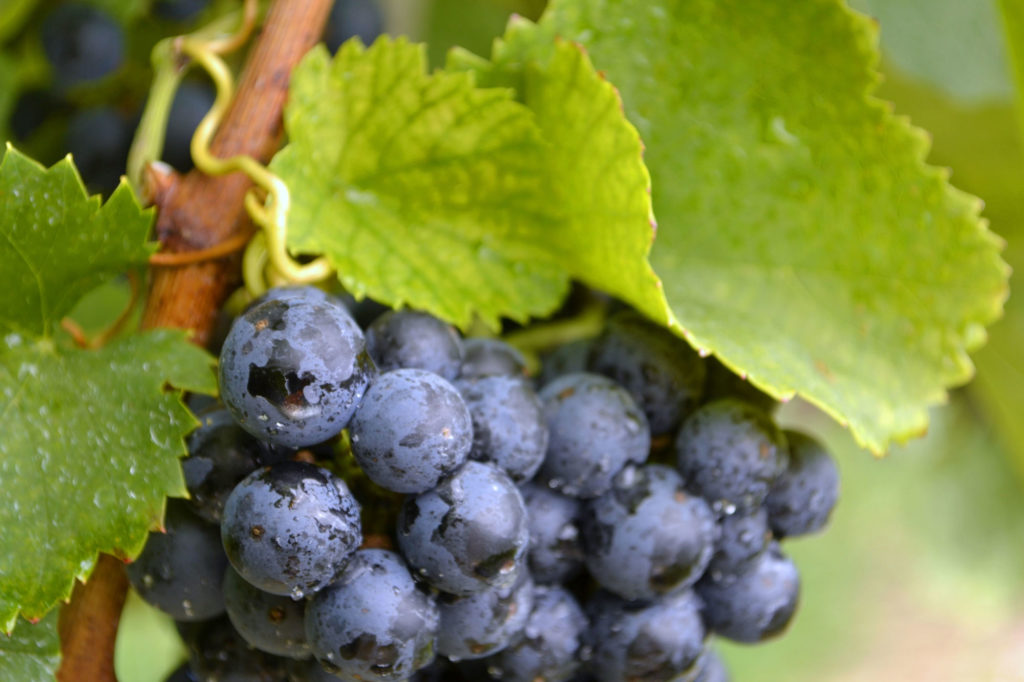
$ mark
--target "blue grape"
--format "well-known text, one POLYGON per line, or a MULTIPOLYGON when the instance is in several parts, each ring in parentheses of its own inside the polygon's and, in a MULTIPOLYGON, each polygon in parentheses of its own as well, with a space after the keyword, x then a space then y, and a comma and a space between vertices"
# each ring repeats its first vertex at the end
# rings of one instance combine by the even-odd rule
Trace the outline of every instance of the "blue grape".
MULTIPOLYGON (((411 682, 469 682, 487 678, 485 671, 482 677, 475 677, 465 678, 460 672, 456 664, 439 655, 434 661, 427 666, 419 670, 414 676, 410 678, 411 682)), ((469 660, 468 663, 474 663, 474 660, 469 660)))
POLYGON ((677 465, 689 489, 713 503, 716 508, 727 512, 752 510, 763 503, 771 486, 786 467, 787 449, 785 437, 768 414, 747 403, 732 399, 724 399, 702 406, 685 421, 675 440, 677 465))
POLYGON ((370 45, 383 31, 383 18, 377 0, 335 0, 328 17, 323 37, 324 43, 333 55, 347 39, 358 36, 365 45, 370 45))
POLYGON ((251 649, 226 617, 189 624, 187 628, 178 627, 189 651, 189 666, 195 677, 202 682, 281 682, 287 678, 288 660, 251 649))
POLYGON ((557 586, 536 586, 534 595, 533 607, 521 636, 516 642, 488 660, 488 670, 492 677, 508 682, 534 682, 539 679, 548 682, 560 682, 572 679, 579 669, 584 646, 583 641, 588 624, 587 619, 574 597, 564 588, 557 586))
POLYGON ((458 595, 467 595, 484 590, 513 584, 522 565, 528 545, 527 515, 521 494, 506 474, 495 466, 470 460, 435 488, 404 501, 399 515, 397 541, 404 556, 422 578, 440 590, 458 595))
POLYGON ((52 92, 48 89, 38 88, 31 88, 19 93, 8 123, 14 140, 23 141, 42 126, 50 117, 60 112, 66 105, 52 92))
POLYGON ((293 660, 288 663, 288 676, 285 682, 339 682, 342 678, 327 670, 320 661, 315 659, 309 660, 297 661, 293 660))
POLYGON ((220 524, 225 501, 237 483, 258 467, 286 460, 290 455, 289 451, 262 443, 240 427, 226 409, 221 408, 200 414, 201 425, 188 437, 189 456, 181 463, 193 511, 202 518, 211 523, 220 524))
POLYGON ((200 122, 210 110, 215 100, 215 91, 206 83, 186 81, 180 85, 175 95, 168 118, 162 155, 162 159, 181 173, 189 171, 193 166, 190 148, 192 137, 200 122))
POLYGON ((459 373, 463 356, 462 342, 454 328, 429 314, 416 311, 390 311, 380 316, 367 328, 366 337, 367 347, 373 359, 382 372, 402 368, 423 369, 439 375, 449 381, 455 380, 459 373))
POLYGON ((530 384, 522 377, 502 376, 487 376, 456 380, 455 384, 464 399, 472 417, 473 444, 469 457, 476 460, 493 463, 501 468, 517 483, 522 483, 532 478, 543 463, 548 443, 548 433, 540 401, 530 384))
POLYGON ((589 361, 590 370, 607 376, 628 390, 646 415, 653 437, 673 433, 685 417, 697 407, 703 394, 706 371, 704 362, 688 343, 665 328, 650 321, 633 311, 623 311, 610 318, 603 334, 594 342, 589 361))
POLYGON ((349 429, 353 455, 367 476, 379 485, 393 491, 405 493, 423 492, 435 486, 441 478, 465 462, 473 443, 473 425, 470 412, 456 388, 436 374, 421 369, 397 369, 383 374, 372 384, 352 419, 349 429))
POLYGON ((533 607, 534 585, 527 571, 522 571, 514 586, 494 588, 463 597, 444 594, 439 595, 440 623, 437 641, 437 651, 452 660, 473 659, 493 654, 508 646, 524 627, 533 607))
POLYGON ((434 659, 434 644, 439 625, 439 612, 436 603, 413 579, 401 557, 393 552, 375 549, 358 550, 336 582, 312 598, 307 607, 305 624, 307 637, 317 658, 347 679, 403 680, 434 659))
POLYGON ((250 303, 248 307, 250 309, 268 301, 295 302, 313 305, 335 305, 340 308, 339 312, 343 311, 351 315, 340 299, 334 298, 324 290, 314 286, 304 285, 306 286, 282 286, 270 288, 250 303))
POLYGON ((313 656, 305 635, 304 620, 305 602, 293 600, 289 597, 269 594, 258 589, 250 584, 231 568, 225 574, 223 585, 224 602, 228 616, 239 635, 252 647, 274 655, 297 659, 305 659, 313 656))
POLYGON ((694 584, 703 573, 711 557, 715 535, 715 517, 704 499, 685 493, 680 475, 670 468, 658 464, 642 467, 628 467, 616 477, 612 490, 584 504, 580 525, 586 565, 590 573, 601 586, 628 600, 649 599, 694 584))
POLYGON ((744 573, 728 581, 717 581, 708 575, 696 585, 698 593, 705 603, 704 618, 709 628, 721 635, 738 642, 749 643, 759 642, 781 633, 793 618, 799 599, 800 583, 798 570, 789 558, 782 554, 777 545, 773 545, 759 556, 752 566, 744 573))
POLYGON ((727 581, 746 571, 767 548, 772 540, 772 534, 769 528, 767 512, 762 506, 751 512, 739 512, 729 515, 723 515, 718 522, 718 534, 713 555, 706 572, 717 581, 727 581))
POLYGON ((180 621, 195 621, 208 619, 223 613, 225 606, 220 586, 227 566, 227 560, 221 547, 216 527, 207 524, 191 513, 184 500, 169 499, 165 519, 166 534, 151 533, 141 555, 126 568, 130 583, 144 600, 180 621))
POLYGON ((343 299, 346 305, 361 328, 365 329, 369 327, 372 323, 375 320, 392 309, 379 302, 367 297, 357 300, 349 294, 344 294, 343 299))
POLYGON ((96 80, 113 72, 121 65, 124 55, 124 37, 121 29, 111 16, 101 10, 85 4, 69 2, 57 6, 44 20, 41 29, 43 50, 54 71, 57 83, 67 86, 96 80))
POLYGON ((755 406, 768 413, 773 413, 779 406, 779 402, 757 388, 751 383, 730 370, 717 359, 712 356, 704 360, 707 367, 707 377, 704 397, 705 403, 725 398, 732 398, 740 400, 755 406))
POLYGON ((629 602, 608 593, 599 593, 587 604, 590 623, 587 640, 592 653, 589 670, 599 682, 618 682, 622 680, 671 680, 694 669, 703 650, 706 633, 701 617, 699 598, 689 589, 662 596, 652 602, 629 602))
POLYGON ((808 435, 794 431, 785 431, 789 447, 789 460, 788 467, 775 482, 769 493, 765 503, 773 531, 778 538, 800 536, 818 531, 826 525, 838 498, 839 490, 839 474, 834 460, 820 442, 808 435))
POLYGON ((343 481, 321 467, 299 462, 285 462, 253 472, 235 487, 225 505, 221 530, 223 544, 231 563, 243 578, 265 592, 298 598, 315 592, 333 581, 362 541, 358 504, 343 481))
POLYGON ((164 682, 201 682, 192 670, 187 662, 181 665, 177 668, 166 678, 164 682))
POLYGON ((111 108, 99 107, 82 110, 74 115, 68 123, 66 145, 85 184, 90 190, 109 193, 116 188, 125 170, 132 132, 129 122, 118 112, 111 108))
POLYGON ((309 303, 297 297, 266 301, 249 309, 236 319, 224 343, 220 357, 220 387, 222 399, 242 427, 259 438, 283 445, 301 447, 319 443, 339 433, 347 424, 377 371, 366 350, 363 334, 343 307, 335 303, 309 303))
POLYGON ((556 584, 568 581, 583 569, 583 551, 578 524, 581 503, 578 499, 565 496, 537 483, 530 482, 520 487, 527 510, 530 540, 529 545, 528 562, 531 574, 538 584, 556 584))
POLYGON ((692 682, 729 682, 731 678, 722 660, 714 650, 707 648, 698 661, 696 675, 692 682))
POLYGON ((563 345, 543 357, 540 379, 539 382, 541 386, 545 386, 561 376, 586 372, 594 339, 579 339, 563 345))
POLYGON ((645 416, 627 391, 606 377, 585 373, 564 375, 544 387, 540 395, 549 432, 549 442, 545 460, 537 476, 549 486, 566 494, 582 498, 591 498, 601 495, 611 487, 613 477, 629 462, 640 463, 646 460, 650 446, 650 434, 645 416))
POLYGON ((188 21, 194 18, 209 4, 209 0, 158 0, 154 3, 153 10, 157 16, 175 21, 188 21))
POLYGON ((463 341, 464 355, 460 372, 462 378, 480 377, 496 375, 523 377, 526 372, 526 360, 518 350, 509 344, 498 339, 486 338, 471 338, 463 341))

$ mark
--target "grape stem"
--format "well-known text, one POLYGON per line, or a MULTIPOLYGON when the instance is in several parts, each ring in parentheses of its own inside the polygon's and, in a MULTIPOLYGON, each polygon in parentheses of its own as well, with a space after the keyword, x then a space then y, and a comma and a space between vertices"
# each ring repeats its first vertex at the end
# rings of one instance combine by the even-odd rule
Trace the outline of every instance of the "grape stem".
MULTIPOLYGON (((270 5, 263 30, 251 50, 237 93, 209 148, 220 156, 244 154, 267 160, 281 144, 281 117, 291 70, 322 35, 332 0, 276 0, 270 5)), ((158 210, 156 231, 167 252, 201 251, 250 230, 243 200, 253 183, 242 173, 213 177, 194 171, 171 180, 155 199, 158 210)), ((63 660, 57 679, 80 682, 108 682, 116 680, 113 669, 114 643, 128 584, 120 560, 103 554, 87 583, 77 585, 70 603, 62 609, 60 627, 63 660)), ((166 327, 192 330, 192 341, 204 346, 210 337, 219 308, 239 281, 239 259, 234 257, 153 270, 142 322, 143 328, 166 327)))
POLYGON ((579 340, 597 336, 603 328, 606 314, 606 305, 599 299, 589 299, 577 314, 571 317, 532 325, 528 328, 514 331, 504 335, 502 339, 524 353, 531 354, 542 352, 579 340))
MULTIPOLYGON (((333 271, 325 257, 320 257, 307 264, 301 264, 292 259, 287 250, 286 240, 287 224, 291 201, 288 186, 264 165, 248 155, 236 155, 229 158, 218 158, 209 149, 211 139, 233 96, 233 78, 226 64, 204 41, 186 37, 180 44, 180 50, 204 68, 216 87, 217 93, 214 105, 198 126, 191 142, 191 153, 196 166, 205 173, 212 175, 222 175, 237 171, 243 172, 267 194, 262 203, 252 191, 245 196, 245 205, 251 218, 263 229, 262 236, 266 257, 271 268, 289 283, 311 283, 328 278, 333 271)), ((258 294, 265 286, 261 280, 249 280, 250 269, 243 271, 250 293, 258 294)))
POLYGON ((71 337, 76 346, 83 349, 96 349, 102 347, 120 333, 131 318, 140 297, 140 284, 138 274, 130 270, 127 274, 130 286, 130 298, 116 320, 107 328, 90 340, 81 327, 71 317, 66 317, 61 320, 61 326, 71 337))

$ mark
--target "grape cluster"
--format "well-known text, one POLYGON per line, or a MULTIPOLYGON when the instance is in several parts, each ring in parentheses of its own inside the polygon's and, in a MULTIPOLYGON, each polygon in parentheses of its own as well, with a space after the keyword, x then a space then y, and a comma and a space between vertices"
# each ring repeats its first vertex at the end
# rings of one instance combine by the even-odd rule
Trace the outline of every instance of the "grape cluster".
POLYGON ((203 407, 183 465, 191 500, 170 502, 164 534, 155 534, 128 574, 141 596, 177 619, 193 655, 178 679, 322 681, 341 680, 726 680, 729 676, 707 641, 712 633, 740 642, 759 642, 782 632, 796 611, 800 584, 796 566, 781 552, 778 541, 822 529, 837 499, 838 481, 835 463, 814 438, 776 426, 770 399, 692 351, 686 343, 628 310, 613 315, 599 337, 548 359, 540 388, 527 376, 524 356, 500 340, 462 339, 451 326, 418 311, 386 311, 362 329, 341 300, 310 287, 272 289, 235 320, 220 350, 221 403, 203 407))

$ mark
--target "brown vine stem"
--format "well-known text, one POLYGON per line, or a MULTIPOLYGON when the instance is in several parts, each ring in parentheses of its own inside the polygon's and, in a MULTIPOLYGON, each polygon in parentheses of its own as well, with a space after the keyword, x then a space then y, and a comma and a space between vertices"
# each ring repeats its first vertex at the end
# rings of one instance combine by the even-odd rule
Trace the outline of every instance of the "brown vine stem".
MULTIPOLYGON (((235 99, 213 141, 211 151, 222 158, 243 153, 266 163, 278 147, 282 136, 281 118, 291 71, 306 52, 320 40, 332 0, 275 0, 268 11, 264 26, 249 55, 235 99)), ((164 183, 156 197, 158 212, 156 234, 166 252, 203 251, 252 230, 242 202, 252 183, 240 173, 212 178, 195 171, 164 183)), ((116 680, 113 663, 117 627, 128 586, 120 560, 103 554, 88 582, 76 585, 70 603, 61 611, 60 630, 63 660, 57 678, 62 682, 108 682, 116 680)), ((144 328, 167 327, 191 330, 194 343, 207 344, 218 310, 239 279, 239 257, 226 258, 154 269, 142 322, 144 328)))

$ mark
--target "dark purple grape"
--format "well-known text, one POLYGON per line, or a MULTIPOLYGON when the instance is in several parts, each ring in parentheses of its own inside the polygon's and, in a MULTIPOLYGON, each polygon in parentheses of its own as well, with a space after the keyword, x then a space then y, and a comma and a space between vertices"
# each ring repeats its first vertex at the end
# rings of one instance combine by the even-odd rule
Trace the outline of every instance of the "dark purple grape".
POLYGON ((591 652, 589 670, 599 682, 619 682, 623 680, 668 681, 694 670, 698 660, 703 651, 706 632, 701 619, 700 602, 692 590, 683 590, 660 597, 652 602, 628 602, 608 593, 601 593, 591 599, 587 610, 591 621, 587 639, 591 652))
POLYGON ((538 584, 556 584, 566 582, 577 575, 583 568, 583 550, 578 526, 581 502, 577 499, 560 494, 543 485, 531 482, 520 487, 527 510, 530 539, 528 559, 531 575, 538 584))
POLYGON ((754 386, 748 381, 734 373, 718 360, 712 356, 705 359, 707 370, 707 377, 704 401, 711 402, 725 398, 731 398, 738 399, 751 404, 768 413, 774 412, 779 406, 779 402, 754 386))
POLYGON ((459 375, 463 357, 462 341, 454 328, 429 314, 416 311, 390 311, 380 316, 367 328, 366 335, 367 349, 382 372, 403 368, 423 369, 439 375, 451 382, 459 375))
POLYGON ((404 680, 434 659, 434 643, 439 624, 438 608, 433 599, 414 581, 401 557, 392 551, 365 549, 357 552, 337 581, 313 597, 306 608, 306 634, 317 658, 346 679, 404 680))
POLYGON ((785 470, 787 459, 786 438, 769 415, 752 405, 733 399, 726 399, 703 405, 685 421, 675 440, 676 463, 689 489, 712 503, 716 510, 725 513, 753 510, 763 503, 777 477, 785 470))
POLYGON ((164 523, 167 533, 151 533, 142 554, 126 568, 132 586, 144 600, 180 621, 195 621, 209 619, 224 612, 224 602, 220 586, 227 566, 227 560, 221 547, 217 528, 204 522, 193 514, 184 500, 169 499, 164 523))
POLYGON ((188 21, 194 18, 209 4, 209 0, 158 0, 154 3, 153 10, 157 16, 175 21, 188 21))
POLYGON ((771 526, 777 538, 800 536, 818 531, 826 525, 838 498, 839 490, 839 474, 834 460, 820 442, 808 435, 794 431, 785 431, 789 447, 789 462, 787 468, 774 483, 765 502, 771 526))
POLYGON ((96 80, 113 72, 121 65, 124 55, 124 37, 120 26, 104 11, 83 3, 66 2, 59 5, 44 18, 41 30, 43 50, 54 71, 55 78, 60 85, 67 86, 96 80))
POLYGON ((262 443, 240 427, 226 409, 222 408, 199 414, 200 425, 188 438, 189 457, 182 461, 182 467, 190 497, 189 501, 194 512, 210 523, 220 524, 225 501, 239 481, 259 467, 288 459, 291 453, 286 449, 262 443))
POLYGON ((716 633, 738 642, 755 643, 780 634, 790 622, 798 605, 800 586, 798 570, 788 557, 782 554, 776 544, 760 555, 749 570, 729 581, 716 581, 708 575, 697 584, 697 592, 705 603, 704 620, 716 633))
POLYGON ((345 313, 350 313, 341 300, 334 298, 324 290, 317 287, 308 285, 300 286, 289 285, 270 288, 250 303, 247 310, 258 306, 269 301, 296 302, 312 305, 336 305, 343 309, 345 313))
POLYGON ((202 682, 282 682, 287 679, 289 659, 280 658, 251 648, 237 632, 227 618, 220 618, 191 624, 184 628, 178 625, 189 652, 189 666, 196 678, 202 682))
POLYGON ((460 373, 461 378, 480 377, 498 375, 521 377, 525 376, 526 370, 526 360, 518 350, 509 344, 498 339, 488 338, 472 338, 463 340, 464 355, 460 373))
POLYGON ((230 567, 225 574, 223 585, 224 600, 228 616, 236 630, 249 645, 264 652, 293 659, 307 659, 313 655, 306 638, 304 624, 305 601, 293 601, 290 597, 269 594, 258 589, 247 582, 230 567))
POLYGON ((718 522, 718 536, 715 543, 715 549, 706 572, 717 581, 728 581, 749 569, 761 553, 766 550, 773 538, 768 525, 768 518, 765 509, 760 507, 751 512, 739 512, 729 515, 723 515, 718 522))
POLYGON ((438 598, 440 613, 440 625, 437 641, 437 652, 453 660, 481 658, 495 653, 508 646, 524 627, 533 607, 534 585, 527 571, 523 571, 513 586, 495 588, 462 597, 442 593, 438 598))
POLYGON ((594 342, 588 365, 590 370, 609 377, 627 389, 646 415, 653 437, 674 432, 685 417, 697 407, 703 394, 706 370, 703 360, 688 343, 665 328, 650 321, 634 311, 623 311, 610 318, 603 334, 594 342))
POLYGON ((730 682, 731 678, 728 671, 720 657, 713 649, 706 649, 698 661, 696 675, 692 682, 730 682))
POLYGON ((521 494, 509 477, 497 467, 471 460, 433 489, 417 496, 405 498, 399 517, 397 539, 403 555, 421 578, 440 590, 458 595, 468 595, 484 590, 513 584, 524 562, 528 543, 527 515, 521 494))
POLYGON ((220 390, 223 401, 243 428, 262 439, 287 446, 302 447, 322 442, 339 433, 348 423, 377 371, 365 348, 364 336, 343 306, 332 302, 310 303, 298 296, 268 300, 251 308, 236 319, 224 343, 220 357, 220 390))
POLYGON ((627 467, 616 478, 611 490, 583 506, 580 524, 586 567, 598 583, 610 591, 628 600, 650 599, 694 584, 703 573, 711 557, 715 534, 715 517, 705 501, 686 492, 678 474, 670 468, 658 464, 642 467, 627 467))
POLYGON ((472 416, 473 443, 469 457, 475 460, 492 463, 503 469, 515 483, 522 483, 532 478, 543 463, 548 443, 548 432, 544 417, 542 404, 528 381, 520 377, 495 375, 457 380, 455 384, 472 416))
POLYGON ((552 488, 576 497, 589 498, 601 495, 611 487, 613 477, 629 462, 640 463, 646 460, 650 446, 650 434, 645 417, 627 391, 606 377, 585 373, 566 375, 545 386, 540 395, 549 432, 549 442, 545 460, 538 473, 538 479, 552 488))
POLYGON ((72 117, 68 124, 66 135, 66 146, 86 186, 92 191, 110 193, 116 188, 126 167, 127 157, 132 135, 132 128, 128 120, 117 111, 106 106, 81 110, 72 117))
POLYGON ((584 646, 583 641, 587 627, 587 618, 573 596, 565 588, 554 586, 536 586, 534 596, 533 607, 521 636, 517 641, 487 661, 489 674, 494 678, 508 682, 535 682, 540 679, 549 682, 560 682, 572 679, 579 669, 584 646))
POLYGON ((164 682, 201 682, 192 670, 189 664, 186 662, 181 665, 177 668, 166 678, 164 682))
POLYGON ((48 119, 68 107, 55 93, 48 89, 38 88, 32 88, 24 91, 19 94, 10 117, 9 126, 15 140, 23 141, 42 126, 48 119))
POLYGON ((226 502, 221 529, 223 545, 232 564, 242 577, 259 589, 276 595, 289 595, 296 599, 315 592, 333 581, 362 541, 359 506, 343 481, 326 470, 311 464, 296 462, 284 462, 252 473, 236 486, 226 502))
POLYGON ((392 491, 407 493, 423 492, 435 486, 442 477, 452 472, 466 460, 473 443, 473 426, 470 412, 456 388, 437 374, 418 369, 399 369, 383 373, 369 388, 349 427, 353 455, 366 475, 377 484, 392 491))
POLYGON ((541 373, 539 382, 541 386, 545 386, 560 377, 565 375, 586 372, 594 339, 580 339, 559 347, 545 356, 542 361, 541 373))
POLYGON ((377 0, 335 0, 328 18, 323 37, 324 43, 333 55, 345 41, 356 36, 366 45, 370 45, 383 31, 383 16, 377 0))

